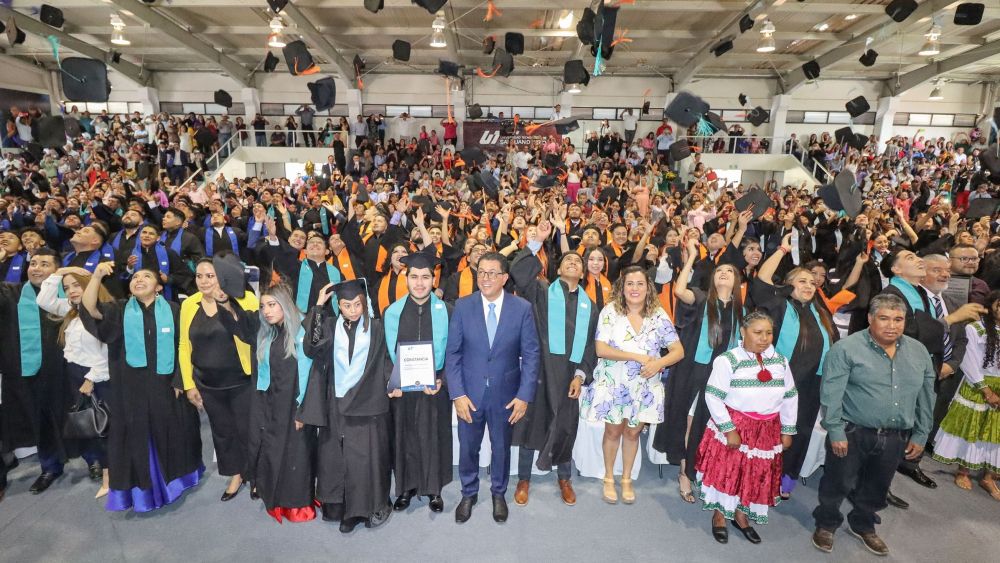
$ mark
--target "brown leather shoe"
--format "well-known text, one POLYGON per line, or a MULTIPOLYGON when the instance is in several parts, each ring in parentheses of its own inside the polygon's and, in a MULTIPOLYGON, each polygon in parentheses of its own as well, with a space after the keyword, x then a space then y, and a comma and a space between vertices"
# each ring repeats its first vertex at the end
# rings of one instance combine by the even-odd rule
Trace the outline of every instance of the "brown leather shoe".
POLYGON ((817 527, 812 537, 812 542, 815 547, 821 551, 828 553, 833 551, 834 533, 833 531, 817 527))
POLYGON ((873 554, 881 556, 887 556, 889 553, 889 549, 887 545, 874 531, 870 532, 858 532, 853 529, 848 527, 850 533, 861 540, 865 547, 873 554))
POLYGON ((576 496, 570 480, 559 480, 558 483, 561 492, 561 496, 564 503, 569 506, 574 506, 576 503, 576 496))
POLYGON ((519 480, 516 486, 514 497, 513 496, 515 504, 522 506, 527 505, 529 498, 529 491, 530 481, 526 480, 519 480))

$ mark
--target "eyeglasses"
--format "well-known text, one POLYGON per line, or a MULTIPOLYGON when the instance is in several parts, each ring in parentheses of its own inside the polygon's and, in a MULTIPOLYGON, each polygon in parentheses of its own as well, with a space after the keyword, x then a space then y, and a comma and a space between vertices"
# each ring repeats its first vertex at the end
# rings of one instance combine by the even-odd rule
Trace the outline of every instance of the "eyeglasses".
POLYGON ((477 277, 486 280, 494 280, 505 274, 502 272, 492 272, 480 270, 477 273, 477 277))
POLYGON ((953 256, 952 258, 961 262, 970 263, 972 263, 980 261, 980 257, 978 256, 966 257, 961 257, 953 256))

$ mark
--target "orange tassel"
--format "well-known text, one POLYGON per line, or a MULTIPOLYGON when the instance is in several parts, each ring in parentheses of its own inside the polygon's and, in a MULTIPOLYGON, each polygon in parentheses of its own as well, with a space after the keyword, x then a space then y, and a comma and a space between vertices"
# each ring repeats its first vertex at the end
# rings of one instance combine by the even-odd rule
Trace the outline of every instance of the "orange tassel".
POLYGON ((543 26, 544 24, 544 18, 540 18, 536 20, 535 20, 529 24, 529 28, 532 29, 537 29, 543 26))
POLYGON ((621 43, 631 43, 633 40, 630 38, 625 37, 629 29, 624 29, 618 37, 611 42, 610 47, 614 47, 621 43))
POLYGON ((533 135, 542 125, 543 124, 531 124, 526 126, 525 125, 524 131, 525 129, 525 133, 529 135, 533 135))
POLYGON ((490 22, 495 17, 502 16, 502 12, 497 8, 492 0, 487 0, 487 11, 486 15, 483 20, 485 22, 490 22))
POLYGON ((484 72, 481 68, 477 67, 476 72, 479 77, 484 78, 491 78, 495 76, 500 69, 502 65, 498 65, 492 72, 488 74, 484 72))

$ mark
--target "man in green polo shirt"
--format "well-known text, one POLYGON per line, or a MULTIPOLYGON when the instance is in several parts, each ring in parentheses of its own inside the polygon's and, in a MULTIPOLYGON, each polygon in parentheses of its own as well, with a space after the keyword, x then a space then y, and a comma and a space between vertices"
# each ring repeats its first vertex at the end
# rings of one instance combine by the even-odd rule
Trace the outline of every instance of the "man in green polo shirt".
POLYGON ((935 372, 928 350, 917 340, 903 334, 907 306, 897 295, 881 294, 871 300, 868 317, 870 327, 840 340, 831 347, 824 362, 821 401, 823 409, 822 425, 828 433, 825 468, 819 487, 819 505, 813 512, 816 524, 813 545, 822 551, 829 552, 833 550, 833 534, 844 521, 839 505, 849 496, 854 507, 848 515, 849 532, 861 540, 869 551, 878 555, 888 555, 889 548, 875 533, 875 513, 886 507, 886 495, 901 456, 905 453, 907 459, 915 459, 923 451, 932 423, 935 372))

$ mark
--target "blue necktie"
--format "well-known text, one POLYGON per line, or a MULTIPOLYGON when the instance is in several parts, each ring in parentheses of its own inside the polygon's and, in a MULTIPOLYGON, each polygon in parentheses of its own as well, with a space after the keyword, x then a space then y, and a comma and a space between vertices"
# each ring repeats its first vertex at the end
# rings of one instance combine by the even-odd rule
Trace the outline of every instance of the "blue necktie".
POLYGON ((486 320, 489 343, 491 348, 492 347, 498 324, 498 319, 496 313, 496 303, 489 303, 489 312, 486 320))
MULTIPOLYGON (((951 341, 949 329, 946 326, 943 337, 943 348, 942 361, 946 362, 951 360, 953 355, 953 344, 951 341)), ((939 319, 943 319, 945 316, 941 297, 931 295, 935 312, 935 316, 939 319)))

